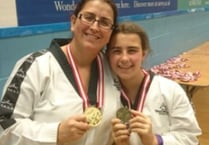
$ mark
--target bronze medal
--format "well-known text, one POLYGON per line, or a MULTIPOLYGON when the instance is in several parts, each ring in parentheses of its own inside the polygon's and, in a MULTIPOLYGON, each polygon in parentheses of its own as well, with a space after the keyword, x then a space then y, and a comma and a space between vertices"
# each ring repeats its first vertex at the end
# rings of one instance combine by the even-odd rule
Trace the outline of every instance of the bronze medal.
POLYGON ((131 113, 128 108, 129 107, 123 107, 119 109, 116 114, 117 118, 118 118, 124 123, 128 123, 128 121, 129 121, 131 117, 131 113))
POLYGON ((95 127, 96 126, 101 122, 102 118, 102 114, 100 110, 97 108, 92 106, 87 108, 86 109, 84 113, 87 119, 87 123, 88 122, 90 126, 95 127))

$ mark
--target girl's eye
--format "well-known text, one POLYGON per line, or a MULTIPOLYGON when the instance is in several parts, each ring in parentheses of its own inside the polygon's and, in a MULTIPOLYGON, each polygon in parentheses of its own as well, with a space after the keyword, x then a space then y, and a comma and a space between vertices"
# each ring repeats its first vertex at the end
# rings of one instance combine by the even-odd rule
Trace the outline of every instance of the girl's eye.
POLYGON ((128 50, 129 53, 134 53, 138 51, 134 49, 133 49, 128 50))
POLYGON ((115 54, 119 54, 120 53, 120 49, 113 49, 112 48, 111 53, 115 54))

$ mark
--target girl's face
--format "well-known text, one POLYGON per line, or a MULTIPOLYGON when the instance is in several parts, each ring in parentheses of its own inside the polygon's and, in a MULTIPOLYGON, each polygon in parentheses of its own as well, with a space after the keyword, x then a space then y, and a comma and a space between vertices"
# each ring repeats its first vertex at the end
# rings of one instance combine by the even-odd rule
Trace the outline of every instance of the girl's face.
POLYGON ((76 46, 80 49, 84 48, 89 50, 89 52, 99 51, 106 45, 109 40, 110 36, 112 32, 112 29, 104 29, 100 26, 100 22, 101 23, 107 22, 113 24, 114 22, 114 15, 111 6, 106 3, 102 1, 94 0, 87 2, 79 13, 77 17, 72 15, 71 20, 71 30, 74 34, 73 38, 76 46), (95 16, 96 21, 95 21, 91 24, 86 23, 84 19, 85 18, 90 19, 94 18, 95 16))
POLYGON ((141 40, 137 34, 129 34, 117 33, 112 39, 110 43, 110 46, 107 53, 110 65, 113 71, 121 80, 125 80, 132 79, 136 78, 139 74, 141 70, 141 66, 145 58, 146 54, 142 49, 141 40))

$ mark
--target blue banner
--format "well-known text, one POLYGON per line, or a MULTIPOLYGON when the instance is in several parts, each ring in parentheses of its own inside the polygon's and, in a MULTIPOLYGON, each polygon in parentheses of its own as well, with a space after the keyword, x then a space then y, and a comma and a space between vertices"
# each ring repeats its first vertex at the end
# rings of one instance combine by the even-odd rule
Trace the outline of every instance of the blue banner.
MULTIPOLYGON (((17 13, 18 19, 18 25, 21 26, 29 25, 42 24, 46 24, 62 22, 69 22, 70 18, 70 16, 74 10, 78 2, 77 0, 16 0, 17 13)), ((115 0, 115 2, 119 11, 119 16, 126 16, 144 14, 149 13, 162 12, 176 10, 177 8, 177 0, 115 0)))

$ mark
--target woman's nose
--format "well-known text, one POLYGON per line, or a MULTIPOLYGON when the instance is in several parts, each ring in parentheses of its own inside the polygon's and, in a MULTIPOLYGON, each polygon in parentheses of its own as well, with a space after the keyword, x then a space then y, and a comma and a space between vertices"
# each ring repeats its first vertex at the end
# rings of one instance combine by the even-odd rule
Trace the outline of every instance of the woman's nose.
POLYGON ((99 22, 100 21, 96 20, 91 24, 90 28, 95 29, 99 29, 99 22))

